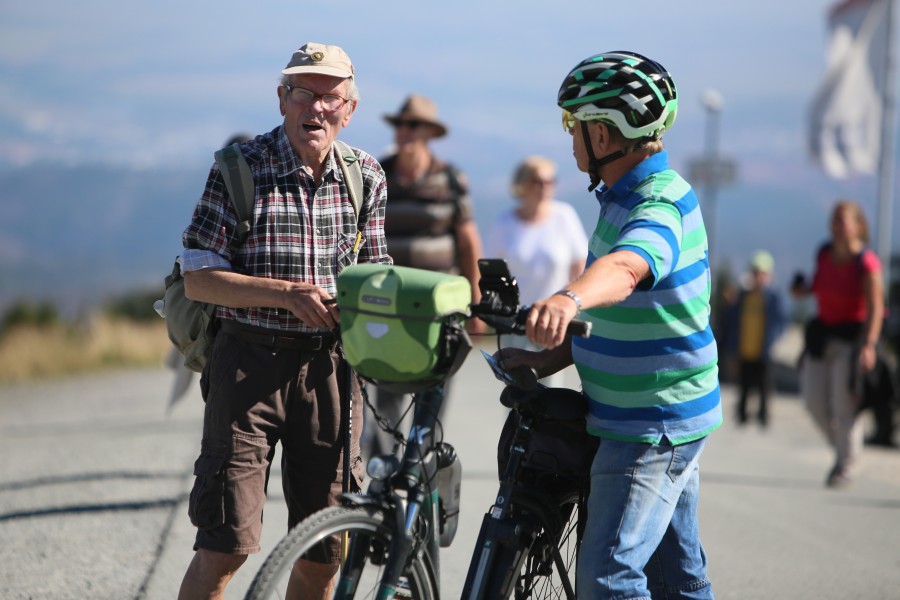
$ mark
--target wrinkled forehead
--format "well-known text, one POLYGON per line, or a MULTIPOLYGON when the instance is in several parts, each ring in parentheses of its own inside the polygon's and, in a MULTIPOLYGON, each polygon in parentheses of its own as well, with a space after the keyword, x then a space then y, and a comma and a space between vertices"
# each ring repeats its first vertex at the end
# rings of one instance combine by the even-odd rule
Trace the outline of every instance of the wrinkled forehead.
POLYGON ((350 79, 321 74, 308 73, 304 74, 292 74, 287 76, 289 83, 293 86, 301 87, 321 93, 326 93, 330 92, 337 93, 347 92, 350 88, 350 79))

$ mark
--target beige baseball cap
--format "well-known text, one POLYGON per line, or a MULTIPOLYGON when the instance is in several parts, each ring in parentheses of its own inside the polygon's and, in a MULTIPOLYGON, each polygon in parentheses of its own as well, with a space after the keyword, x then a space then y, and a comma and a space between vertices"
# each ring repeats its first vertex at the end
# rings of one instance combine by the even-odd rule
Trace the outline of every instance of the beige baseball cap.
POLYGON ((308 42, 294 52, 288 64, 282 71, 284 75, 314 73, 345 78, 354 78, 354 68, 347 53, 340 46, 308 42))

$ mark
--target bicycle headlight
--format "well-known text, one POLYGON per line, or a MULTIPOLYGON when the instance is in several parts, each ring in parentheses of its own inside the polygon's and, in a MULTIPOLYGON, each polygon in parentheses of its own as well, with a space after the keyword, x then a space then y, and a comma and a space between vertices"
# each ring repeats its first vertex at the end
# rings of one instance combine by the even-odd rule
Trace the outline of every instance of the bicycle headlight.
POLYGON ((382 481, 387 479, 396 472, 399 467, 399 462, 396 457, 389 455, 375 456, 370 458, 366 468, 367 474, 372 480, 378 481, 382 481))

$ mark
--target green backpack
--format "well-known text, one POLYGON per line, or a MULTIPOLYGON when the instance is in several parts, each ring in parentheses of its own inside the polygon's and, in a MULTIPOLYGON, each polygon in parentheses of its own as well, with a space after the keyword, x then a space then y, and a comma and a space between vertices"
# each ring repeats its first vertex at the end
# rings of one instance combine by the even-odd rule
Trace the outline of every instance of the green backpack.
MULTIPOLYGON (((166 320, 168 338, 184 357, 184 366, 196 372, 202 371, 208 359, 218 329, 215 317, 216 304, 198 302, 188 299, 184 292, 184 282, 179 262, 176 258, 171 274, 165 278, 165 294, 163 299, 155 304, 157 310, 166 320)), ((237 237, 231 250, 235 250, 244 242, 252 227, 252 205, 255 199, 255 186, 251 171, 237 143, 216 151, 215 156, 237 216, 237 237)), ((350 199, 357 217, 357 229, 362 230, 361 207, 363 199, 363 180, 358 158, 349 146, 335 139, 334 145, 341 160, 338 161, 348 187, 350 199)))
POLYGON ((339 275, 337 281, 337 299, 341 314, 340 331, 345 358, 358 374, 382 388, 397 393, 413 393, 439 384, 458 370, 472 346, 464 327, 471 300, 471 288, 467 278, 415 268, 369 263, 348 266, 339 275))

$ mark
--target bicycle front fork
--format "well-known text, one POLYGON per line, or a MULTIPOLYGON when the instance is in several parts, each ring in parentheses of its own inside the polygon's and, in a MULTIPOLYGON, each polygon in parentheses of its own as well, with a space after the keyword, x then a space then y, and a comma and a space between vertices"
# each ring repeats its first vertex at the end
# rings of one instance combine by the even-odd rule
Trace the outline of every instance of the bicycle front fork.
POLYGON ((509 598, 527 551, 534 539, 533 534, 524 530, 521 524, 517 524, 509 520, 499 520, 492 518, 489 514, 485 514, 476 544, 476 551, 471 561, 463 591, 462 600, 494 600, 498 598, 509 598))

